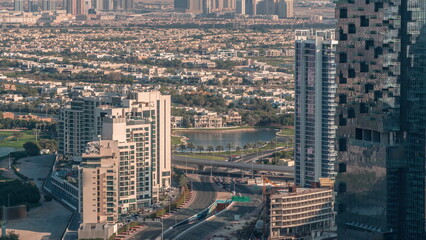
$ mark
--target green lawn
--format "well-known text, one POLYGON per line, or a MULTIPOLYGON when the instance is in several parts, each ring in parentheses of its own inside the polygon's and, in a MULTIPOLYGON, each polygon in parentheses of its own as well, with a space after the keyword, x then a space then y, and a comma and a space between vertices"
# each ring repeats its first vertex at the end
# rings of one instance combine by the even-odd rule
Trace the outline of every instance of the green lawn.
POLYGON ((171 140, 171 144, 174 145, 179 145, 183 143, 181 139, 183 138, 179 136, 172 136, 171 140))
POLYGON ((278 134, 278 135, 283 136, 294 136, 294 130, 295 132, 294 128, 283 128, 278 134))
POLYGON ((21 131, 19 132, 23 134, 23 136, 17 139, 12 135, 16 132, 12 131, 0 131, 0 147, 4 147, 23 148, 23 143, 35 141, 35 135, 33 135, 31 130, 27 130, 25 131, 21 131))
POLYGON ((223 160, 221 161, 228 159, 225 157, 221 156, 207 155, 204 153, 192 153, 194 154, 188 153, 175 153, 175 156, 185 157, 192 158, 196 158, 210 160, 223 160))

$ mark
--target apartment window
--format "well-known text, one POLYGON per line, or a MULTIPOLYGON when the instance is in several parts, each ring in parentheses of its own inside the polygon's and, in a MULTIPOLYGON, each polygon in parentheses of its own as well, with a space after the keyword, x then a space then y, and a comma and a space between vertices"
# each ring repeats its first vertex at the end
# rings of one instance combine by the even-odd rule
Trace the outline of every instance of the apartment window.
POLYGON ((350 107, 349 109, 348 107, 348 118, 355 118, 356 116, 354 108, 350 107))
POLYGON ((345 104, 347 101, 347 96, 344 94, 340 94, 339 97, 339 103, 341 104, 345 104))
POLYGON ((338 142, 338 151, 347 151, 347 142, 346 138, 340 138, 338 142))
POLYGON ((361 19, 360 26, 363 27, 369 27, 369 19, 365 16, 361 16, 360 21, 361 19))
POLYGON ((364 62, 361 62, 360 65, 360 72, 368 72, 369 70, 369 65, 364 62))
POLYGON ((383 8, 383 2, 375 2, 375 4, 374 11, 377 12, 382 8, 383 8))
POLYGON ((348 13, 347 8, 342 8, 338 11, 340 11, 339 17, 342 18, 347 18, 348 13))
POLYGON ((355 69, 348 69, 348 78, 355 78, 356 76, 355 69))
POLYGON ((359 107, 360 105, 360 113, 368 113, 368 108, 366 104, 367 103, 360 103, 359 107))
POLYGON ((354 23, 350 23, 349 25, 348 23, 348 33, 351 34, 355 34, 356 32, 356 27, 354 23))
POLYGON ((341 53, 339 53, 339 62, 342 63, 346 63, 347 61, 347 54, 343 52, 341 53))
POLYGON ((355 139, 360 140, 364 139, 363 138, 363 130, 359 128, 356 128, 355 131, 355 139))

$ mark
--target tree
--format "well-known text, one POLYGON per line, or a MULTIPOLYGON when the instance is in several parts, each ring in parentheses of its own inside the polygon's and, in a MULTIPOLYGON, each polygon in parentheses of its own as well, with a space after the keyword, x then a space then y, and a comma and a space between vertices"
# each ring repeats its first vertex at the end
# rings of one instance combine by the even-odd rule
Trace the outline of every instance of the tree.
POLYGON ((6 236, 0 236, 0 240, 19 240, 19 236, 17 233, 16 235, 14 231, 9 231, 6 236))
POLYGON ((201 153, 203 150, 204 152, 204 148, 205 149, 203 145, 197 145, 196 149, 201 153))
POLYGON ((223 146, 219 145, 216 146, 216 151, 220 151, 219 152, 224 150, 223 146))
POLYGON ((210 145, 207 147, 207 151, 211 152, 214 151, 214 147, 210 145))
POLYGON ((232 143, 228 143, 227 142, 226 147, 228 150, 229 151, 234 147, 232 143))
POLYGON ((193 149, 195 149, 195 144, 191 142, 190 141, 187 145, 187 149, 190 149, 191 153, 193 152, 193 149))
POLYGON ((181 152, 182 152, 188 147, 184 144, 180 144, 179 149, 180 147, 181 152))
POLYGON ((31 142, 27 142, 23 144, 23 146, 28 155, 32 156, 36 156, 40 154, 40 150, 41 150, 39 146, 35 143, 31 142))
POLYGON ((42 149, 47 149, 52 153, 57 151, 58 149, 58 144, 56 140, 50 139, 40 139, 38 142, 39 147, 42 149))
POLYGON ((179 185, 183 187, 183 186, 187 186, 187 179, 185 175, 180 175, 179 179, 178 182, 179 180, 179 185))
POLYGON ((21 132, 17 131, 13 133, 14 138, 15 136, 16 141, 20 140, 18 139, 22 137, 23 137, 24 134, 21 132))
POLYGON ((236 149, 237 152, 240 152, 241 151, 241 147, 239 146, 237 146, 236 149))
POLYGON ((36 137, 36 142, 38 140, 39 132, 40 134, 41 130, 36 128, 32 130, 32 132, 36 137))

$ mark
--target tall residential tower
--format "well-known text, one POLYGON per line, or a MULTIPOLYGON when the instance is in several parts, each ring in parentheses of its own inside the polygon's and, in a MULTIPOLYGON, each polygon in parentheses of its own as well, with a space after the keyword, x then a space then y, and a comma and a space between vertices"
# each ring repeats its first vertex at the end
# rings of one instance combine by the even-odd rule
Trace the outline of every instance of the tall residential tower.
POLYGON ((336 89, 335 78, 336 69, 335 62, 335 51, 337 42, 334 38, 334 30, 323 31, 303 30, 296 31, 295 55, 295 86, 296 90, 295 117, 295 159, 296 171, 295 180, 297 185, 304 187, 309 187, 314 183, 319 182, 319 178, 335 178, 334 166, 336 157, 336 153, 334 149, 336 127, 334 120, 336 105, 334 101, 336 89))

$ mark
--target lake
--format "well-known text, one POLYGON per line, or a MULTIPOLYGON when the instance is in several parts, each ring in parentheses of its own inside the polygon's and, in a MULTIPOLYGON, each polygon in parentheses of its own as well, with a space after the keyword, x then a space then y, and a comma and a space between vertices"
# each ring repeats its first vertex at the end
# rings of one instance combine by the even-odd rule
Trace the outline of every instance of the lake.
POLYGON ((221 130, 201 130, 179 131, 174 132, 174 134, 180 136, 184 136, 189 139, 186 141, 199 145, 209 146, 210 145, 215 147, 218 145, 224 146, 228 143, 232 143, 233 146, 242 146, 248 143, 254 143, 260 141, 270 141, 276 137, 277 130, 270 128, 256 128, 252 129, 243 129, 221 130))
POLYGON ((11 151, 12 152, 23 150, 21 149, 19 149, 11 147, 0 147, 0 157, 8 155, 11 151))

